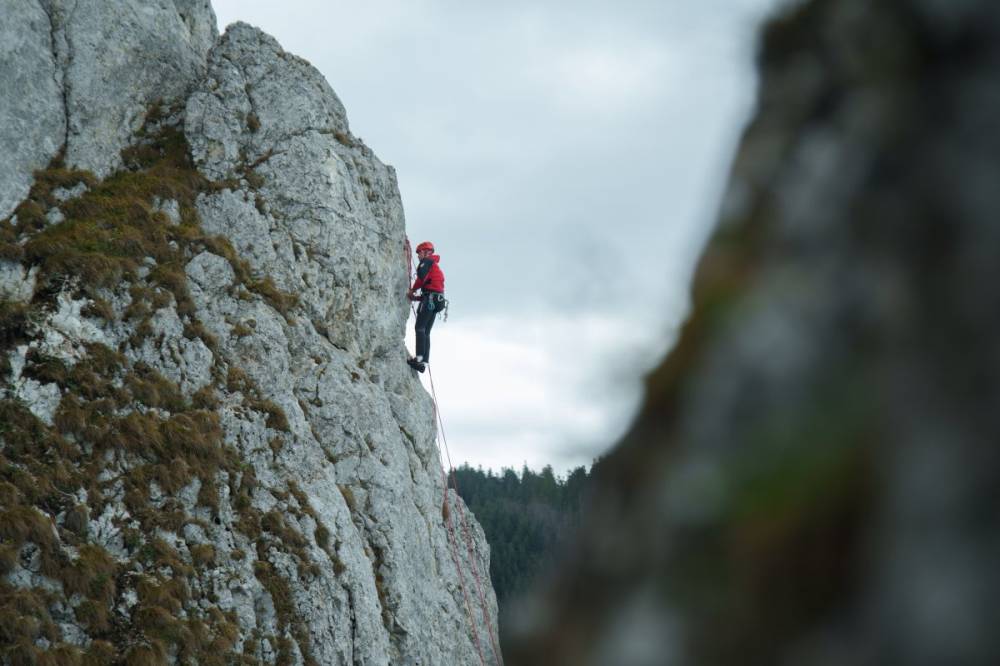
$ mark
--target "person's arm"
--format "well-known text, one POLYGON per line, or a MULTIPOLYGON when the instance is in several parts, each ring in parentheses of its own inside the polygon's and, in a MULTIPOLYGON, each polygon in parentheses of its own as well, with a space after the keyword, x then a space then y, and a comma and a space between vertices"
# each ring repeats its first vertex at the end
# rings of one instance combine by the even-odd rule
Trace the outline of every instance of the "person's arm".
POLYGON ((414 295, 414 292, 422 288, 427 279, 430 268, 433 262, 429 260, 425 259, 420 261, 416 273, 417 274, 413 284, 406 294, 410 300, 419 300, 419 297, 414 295))

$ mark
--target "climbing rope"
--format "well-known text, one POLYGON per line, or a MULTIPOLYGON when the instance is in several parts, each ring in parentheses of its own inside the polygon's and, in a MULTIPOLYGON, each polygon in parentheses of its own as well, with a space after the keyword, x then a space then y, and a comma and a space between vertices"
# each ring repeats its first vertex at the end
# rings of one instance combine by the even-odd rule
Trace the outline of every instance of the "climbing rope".
POLYGON ((442 465, 441 471, 444 484, 444 508, 443 512, 446 522, 449 547, 451 555, 460 579, 460 586, 464 600, 467 619, 482 666, 486 666, 486 662, 475 625, 469 597, 458 553, 455 532, 451 519, 451 514, 448 491, 448 481, 442 465))
POLYGON ((408 285, 412 283, 413 276, 414 274, 412 260, 412 246, 407 236, 404 245, 404 251, 407 263, 407 267, 408 285))
MULTIPOLYGON (((450 472, 446 473, 444 467, 444 460, 440 457, 441 445, 437 446, 444 485, 444 504, 443 511, 447 527, 449 546, 453 561, 458 572, 470 628, 481 664, 485 666, 486 662, 479 639, 479 633, 476 628, 463 572, 457 550, 458 539, 452 522, 449 495, 449 477, 456 494, 460 496, 457 480, 451 460, 442 416, 438 404, 432 369, 429 363, 427 365, 430 382, 435 419, 438 425, 439 441, 443 444, 450 472)), ((461 508, 461 504, 456 502, 455 506, 459 508, 469 559, 479 598, 485 624, 490 636, 492 650, 497 666, 503 666, 497 641, 490 623, 484 593, 477 566, 478 560, 475 556, 466 513, 461 508)), ((407 236, 404 245, 407 263, 408 285, 412 282, 414 275, 413 270, 411 245, 407 236)), ((416 317, 416 310, 411 302, 411 311, 416 317)))
MULTIPOLYGON (((495 662, 499 666, 503 665, 497 640, 489 619, 483 587, 478 570, 478 559, 475 554, 466 512, 461 509, 462 505, 458 504, 461 517, 462 530, 465 537, 468 555, 483 615, 483 620, 489 634, 495 662)), ((439 427, 440 438, 444 446, 447 458, 451 481, 456 493, 460 496, 460 491, 450 456, 443 419, 438 404, 432 369, 428 363, 428 370, 435 413, 439 427)), ((447 500, 447 478, 446 480, 446 502, 447 500)))

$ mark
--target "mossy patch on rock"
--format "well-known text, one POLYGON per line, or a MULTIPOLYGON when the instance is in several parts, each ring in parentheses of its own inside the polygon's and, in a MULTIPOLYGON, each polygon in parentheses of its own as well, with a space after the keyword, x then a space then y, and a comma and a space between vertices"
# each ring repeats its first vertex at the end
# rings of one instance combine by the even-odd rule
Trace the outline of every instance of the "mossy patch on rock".
MULTIPOLYGON (((183 267, 194 255, 209 249, 228 259, 247 287, 287 313, 294 301, 265 277, 254 277, 226 240, 202 233, 194 206, 197 195, 214 189, 191 165, 182 133, 162 125, 122 155, 128 169, 99 182, 89 174, 53 167, 38 174, 28 199, 18 208, 16 222, 1 225, 0 255, 38 267, 38 288, 31 303, 0 302, 0 372, 7 379, 11 347, 31 342, 21 375, 59 388, 62 397, 49 427, 16 400, 0 398, 0 574, 19 568, 23 553, 34 553, 41 574, 58 583, 61 594, 41 588, 17 588, 0 578, 0 660, 16 663, 257 663, 253 654, 236 654, 237 618, 216 608, 210 586, 191 584, 205 571, 219 564, 212 544, 194 544, 184 553, 163 538, 191 524, 208 529, 178 497, 197 485, 197 504, 218 515, 221 478, 243 480, 231 500, 250 539, 265 539, 268 547, 300 557, 306 552, 304 538, 283 522, 266 521, 282 538, 261 530, 262 515, 249 500, 256 481, 235 450, 224 443, 217 407, 224 382, 203 387, 189 401, 177 385, 146 363, 130 361, 126 351, 153 331, 152 318, 157 311, 172 306, 183 322, 185 337, 202 339, 211 350, 218 344, 197 320, 183 267), (136 331, 118 350, 99 344, 83 344, 76 362, 48 354, 32 340, 59 293, 88 297, 93 306, 85 313, 136 331), (131 518, 120 526, 124 560, 91 540, 90 517, 101 516, 110 502, 126 508, 131 518), (86 650, 68 643, 50 614, 58 607, 68 608, 91 642, 86 650), (177 201, 181 219, 173 222, 157 205, 164 200, 177 201), (65 219, 49 225, 44 213, 57 204, 65 219), (82 184, 75 197, 58 200, 53 192, 82 184), (127 308, 115 311, 114 295, 126 295, 127 308), (129 607, 123 593, 133 589, 139 600, 129 607)), ((288 420, 276 404, 264 399, 245 375, 240 383, 248 405, 264 414, 270 427, 287 430, 288 420)), ((284 615, 302 654, 309 655, 308 635, 291 609, 284 615)), ((270 576, 268 590, 281 597, 282 578, 270 576)), ((305 555, 303 573, 313 565, 305 555)))

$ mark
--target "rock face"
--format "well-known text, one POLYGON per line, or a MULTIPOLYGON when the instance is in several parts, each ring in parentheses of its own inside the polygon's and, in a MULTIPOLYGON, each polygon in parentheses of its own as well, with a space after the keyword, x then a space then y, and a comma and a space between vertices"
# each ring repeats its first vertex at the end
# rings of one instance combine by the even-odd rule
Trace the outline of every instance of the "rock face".
POLYGON ((53 48, 48 14, 40 4, 5 0, 0 6, 4 19, 0 24, 0 88, 0 116, 4 121, 4 129, 0 136, 0 151, 4 156, 0 171, 0 218, 6 217, 27 194, 32 181, 32 171, 44 167, 59 150, 65 141, 65 115, 62 93, 62 76, 53 48))
MULTIPOLYGON (((393 171, 350 133, 343 106, 317 71, 253 27, 237 23, 198 61, 214 30, 207 4, 145 3, 113 26, 82 18, 82 1, 76 14, 62 6, 51 13, 74 54, 163 30, 173 46, 147 45, 160 59, 141 68, 129 95, 105 97, 122 114, 115 121, 79 114, 67 145, 67 163, 92 167, 105 179, 72 168, 42 171, 0 238, 0 535, 0 612, 4 657, 26 660, 57 654, 103 662, 145 660, 151 663, 459 664, 497 661, 495 596, 488 586, 489 551, 480 528, 452 492, 446 501, 431 400, 406 364, 402 341, 407 313, 403 212, 393 171), (135 110, 155 78, 177 103, 135 110), (474 569, 487 588, 475 589, 474 569)), ((83 71, 83 60, 61 71, 78 83, 67 88, 82 101, 89 82, 128 64, 117 51, 108 70, 83 71)))
POLYGON ((305 61, 283 51, 274 39, 245 24, 233 24, 210 55, 207 83, 187 102, 186 129, 195 162, 205 175, 214 179, 242 179, 243 188, 199 200, 199 211, 206 230, 230 236, 238 252, 255 268, 272 277, 278 287, 295 293, 310 320, 337 346, 366 358, 399 355, 398 336, 408 314, 408 304, 394 296, 406 290, 406 276, 400 272, 400 246, 404 242, 403 213, 393 170, 381 164, 366 147, 350 135, 344 108, 325 80, 305 61), (245 220, 237 228, 230 224, 233 219, 245 220))
POLYGON ((208 0, 3 0, 2 7, 0 84, 5 93, 0 100, 0 117, 8 124, 2 133, 4 164, 0 165, 0 217, 6 217, 28 193, 32 171, 43 168, 63 150, 66 165, 91 171, 104 178, 120 165, 119 151, 131 142, 151 104, 158 99, 169 103, 182 99, 204 72, 206 53, 217 36, 214 13, 208 0))
POLYGON ((723 209, 721 228, 702 261, 695 285, 694 312, 678 346, 648 380, 647 400, 632 430, 603 466, 589 524, 552 589, 521 615, 526 622, 508 646, 508 664, 988 664, 1000 658, 1000 640, 987 619, 999 593, 996 494, 1000 468, 994 433, 1000 431, 996 407, 1000 371, 996 291, 999 201, 993 181, 1000 166, 1000 98, 993 91, 1000 72, 1000 8, 987 1, 950 3, 903 0, 868 2, 813 0, 775 20, 765 29, 759 111, 742 142, 723 209))

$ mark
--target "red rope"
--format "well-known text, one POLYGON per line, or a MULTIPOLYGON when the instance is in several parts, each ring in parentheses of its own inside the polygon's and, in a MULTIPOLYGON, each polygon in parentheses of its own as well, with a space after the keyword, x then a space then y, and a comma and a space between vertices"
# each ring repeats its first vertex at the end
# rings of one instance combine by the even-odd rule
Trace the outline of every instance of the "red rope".
MULTIPOLYGON (((487 611, 487 605, 483 591, 483 587, 478 570, 478 559, 475 555, 466 512, 458 505, 461 513, 463 533, 465 537, 468 554, 481 606, 484 621, 491 639, 491 647, 493 651, 496 665, 502 666, 503 662, 487 611)), ((460 492, 451 459, 442 417, 438 404, 432 370, 428 363, 428 370, 435 412, 438 421, 441 437, 448 460, 451 480, 457 494, 460 492)))
POLYGON ((412 253, 411 243, 406 236, 404 246, 404 251, 407 263, 407 277, 408 275, 407 289, 412 284, 413 276, 412 253))
POLYGON ((460 584, 464 599, 466 614, 473 637, 475 646, 482 665, 486 665, 485 659, 476 629, 471 608, 471 603, 468 594, 458 554, 455 534, 451 519, 448 495, 447 478, 442 467, 442 475, 445 484, 444 488, 445 518, 448 529, 448 541, 453 561, 459 574, 460 584))
POLYGON ((451 519, 451 512, 448 494, 448 482, 442 465, 442 476, 444 483, 445 520, 447 525, 448 539, 453 561, 459 574, 460 583, 465 603, 465 608, 469 625, 482 666, 487 666, 473 617, 471 605, 457 549, 457 539, 451 519))

